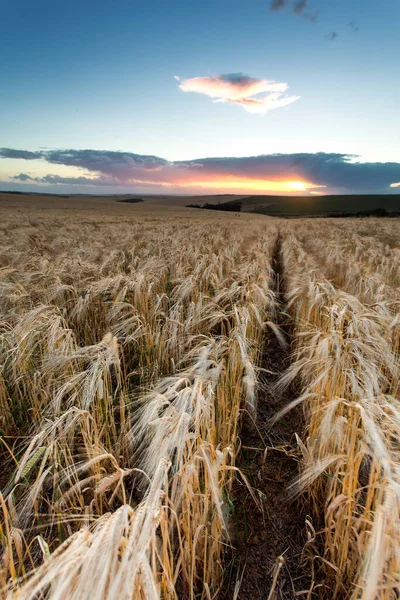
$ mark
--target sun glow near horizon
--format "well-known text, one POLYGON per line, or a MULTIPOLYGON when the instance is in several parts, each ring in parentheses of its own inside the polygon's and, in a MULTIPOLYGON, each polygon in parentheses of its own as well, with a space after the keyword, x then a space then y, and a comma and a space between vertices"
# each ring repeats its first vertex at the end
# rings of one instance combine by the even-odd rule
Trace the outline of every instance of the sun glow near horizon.
POLYGON ((285 193, 296 192, 307 192, 313 189, 327 187, 322 185, 317 185, 309 182, 301 181, 278 181, 254 179, 238 178, 221 179, 212 181, 194 181, 189 184, 192 187, 222 189, 236 190, 240 191, 267 192, 281 192, 285 193))

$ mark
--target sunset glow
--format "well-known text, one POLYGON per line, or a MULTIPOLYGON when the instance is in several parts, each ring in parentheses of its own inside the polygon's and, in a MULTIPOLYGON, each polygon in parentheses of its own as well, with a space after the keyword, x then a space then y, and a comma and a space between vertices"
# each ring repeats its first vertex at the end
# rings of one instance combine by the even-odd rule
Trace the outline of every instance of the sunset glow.
POLYGON ((243 194, 321 195, 325 194, 388 190, 395 194, 400 186, 400 163, 369 163, 356 160, 353 154, 323 153, 262 154, 258 156, 193 158, 173 161, 159 156, 109 150, 79 149, 30 149, 0 147, 0 168, 4 165, 3 178, 9 178, 6 188, 37 190, 39 186, 66 191, 108 193, 112 190, 128 193, 132 191, 145 194, 175 193, 179 194, 216 193, 225 192, 243 194))
POLYGON ((314 186, 305 182, 299 181, 289 181, 291 182, 286 182, 284 185, 291 190, 298 191, 307 191, 307 189, 314 186))
POLYGON ((257 192, 281 192, 285 193, 292 192, 306 192, 311 189, 325 187, 306 182, 298 181, 282 181, 262 180, 254 179, 238 178, 236 179, 222 179, 210 181, 194 181, 189 184, 195 188, 219 189, 242 190, 247 190, 257 192))

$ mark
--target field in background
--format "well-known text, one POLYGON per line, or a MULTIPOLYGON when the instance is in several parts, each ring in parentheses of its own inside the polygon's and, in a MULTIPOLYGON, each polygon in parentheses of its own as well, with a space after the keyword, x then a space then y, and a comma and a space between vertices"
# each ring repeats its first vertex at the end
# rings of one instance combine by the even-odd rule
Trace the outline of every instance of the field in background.
POLYGON ((83 195, 69 196, 35 195, 4 193, 0 192, 0 206, 28 206, 33 203, 44 208, 56 202, 62 207, 81 210, 83 206, 90 206, 101 203, 103 207, 111 203, 116 204, 129 203, 129 199, 142 199, 142 206, 163 207, 168 210, 193 204, 200 205, 207 204, 222 204, 236 201, 240 201, 242 206, 242 212, 255 212, 267 215, 287 217, 316 216, 331 216, 349 213, 356 213, 381 209, 390 213, 400 214, 400 194, 324 196, 320 195, 308 196, 246 195, 224 194, 216 195, 176 196, 158 195, 87 196, 83 195))
POLYGON ((119 206, 126 204, 120 201, 129 198, 139 198, 145 200, 141 204, 141 208, 148 206, 152 209, 155 207, 163 207, 168 211, 175 208, 183 208, 194 200, 199 203, 208 202, 215 203, 228 201, 230 199, 240 199, 244 196, 224 195, 184 196, 150 195, 152 196, 128 194, 111 196, 79 195, 27 194, 0 192, 0 207, 28 207, 33 204, 37 207, 46 208, 59 206, 71 210, 82 210, 85 206, 93 208, 100 205, 103 207, 114 205, 119 206))
POLYGON ((300 196, 293 197, 275 196, 255 196, 246 198, 241 200, 244 205, 268 215, 287 216, 327 216, 344 213, 360 213, 382 209, 389 212, 400 213, 400 194, 394 194, 368 195, 362 194, 360 195, 300 196))
POLYGON ((90 198, 59 198, 1 195, 2 218, 0 248, 0 459, 5 467, 0 477, 0 588, 6 599, 90 599, 109 600, 247 598, 291 599, 296 597, 350 600, 397 599, 400 582, 400 453, 399 350, 400 222, 395 219, 342 219, 285 220, 253 214, 230 214, 90 198))

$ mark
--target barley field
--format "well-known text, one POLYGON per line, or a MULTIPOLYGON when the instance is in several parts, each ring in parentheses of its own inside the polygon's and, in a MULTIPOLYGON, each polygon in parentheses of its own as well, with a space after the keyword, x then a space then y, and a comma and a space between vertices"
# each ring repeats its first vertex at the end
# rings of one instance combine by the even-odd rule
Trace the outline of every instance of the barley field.
POLYGON ((6 600, 154 600, 334 598, 340 600, 390 600, 400 597, 400 409, 399 370, 400 334, 400 222, 396 219, 281 219, 249 214, 235 215, 190 209, 165 209, 103 202, 74 204, 19 201, 2 206, 0 249, 0 487, 0 591, 6 600), (281 524, 283 517, 289 525, 296 516, 296 543, 292 544, 281 524), (291 476, 284 469, 291 460, 291 476))

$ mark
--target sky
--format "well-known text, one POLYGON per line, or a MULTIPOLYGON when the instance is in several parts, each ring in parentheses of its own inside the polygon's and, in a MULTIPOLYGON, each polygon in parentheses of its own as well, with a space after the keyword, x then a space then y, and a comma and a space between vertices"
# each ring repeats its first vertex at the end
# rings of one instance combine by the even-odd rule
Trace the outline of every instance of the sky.
POLYGON ((400 0, 192 0, 94 0, 59 2, 44 0, 6 0, 1 11, 0 67, 0 189, 68 193, 141 193, 145 194, 266 193, 300 194, 400 192, 400 81, 398 63, 400 55, 400 0))

